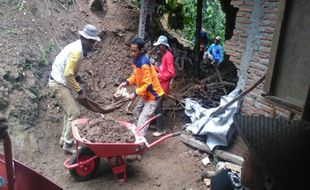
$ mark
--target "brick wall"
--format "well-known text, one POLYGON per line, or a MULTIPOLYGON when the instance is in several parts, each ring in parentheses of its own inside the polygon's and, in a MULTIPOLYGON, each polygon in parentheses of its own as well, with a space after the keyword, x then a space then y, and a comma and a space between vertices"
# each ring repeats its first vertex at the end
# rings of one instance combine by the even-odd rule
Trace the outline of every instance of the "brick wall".
MULTIPOLYGON (((268 67, 274 30, 277 18, 279 0, 232 0, 230 4, 239 9, 237 13, 235 27, 232 38, 226 41, 224 45, 225 53, 230 55, 230 59, 236 66, 238 70, 238 74, 239 78, 238 87, 242 89, 247 89, 266 73, 268 67)), ((251 92, 245 96, 241 105, 241 112, 250 115, 254 114, 275 117, 281 116, 288 117, 289 112, 281 108, 268 103, 262 96, 264 84, 261 84, 251 92)))

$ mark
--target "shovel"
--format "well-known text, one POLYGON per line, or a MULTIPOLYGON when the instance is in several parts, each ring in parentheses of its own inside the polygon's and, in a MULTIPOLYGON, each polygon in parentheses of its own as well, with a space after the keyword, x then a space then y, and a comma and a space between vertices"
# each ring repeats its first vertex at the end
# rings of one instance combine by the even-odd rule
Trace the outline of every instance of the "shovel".
POLYGON ((77 98, 76 101, 80 103, 82 105, 89 110, 93 112, 98 113, 104 114, 109 113, 121 107, 125 102, 129 100, 129 98, 123 98, 109 105, 102 106, 99 104, 87 98, 82 98, 84 99, 77 98))

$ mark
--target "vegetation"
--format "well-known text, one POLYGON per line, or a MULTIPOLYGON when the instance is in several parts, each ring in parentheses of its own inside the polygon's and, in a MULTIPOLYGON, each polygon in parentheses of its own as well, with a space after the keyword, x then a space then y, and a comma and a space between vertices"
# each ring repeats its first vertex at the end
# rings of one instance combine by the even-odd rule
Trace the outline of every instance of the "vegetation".
MULTIPOLYGON (((220 36, 223 40, 225 36, 225 15, 221 8, 221 4, 220 4, 219 0, 204 0, 202 11, 202 28, 203 28, 207 31, 209 35, 209 39, 213 39, 217 36, 220 36)), ((186 17, 188 17, 191 21, 195 21, 196 19, 196 0, 182 0, 182 2, 184 6, 184 12, 186 13, 186 17)), ((181 30, 181 33, 184 38, 191 41, 194 39, 195 33, 195 22, 188 22, 190 23, 186 23, 183 30, 181 30)))
MULTIPOLYGON (((194 40, 196 24, 196 0, 157 0, 158 6, 158 10, 155 12, 158 14, 159 18, 164 15, 168 15, 168 24, 169 28, 178 30, 182 37, 190 41, 194 40)), ((211 40, 218 36, 224 39, 225 35, 225 15, 221 8, 220 0, 203 0, 202 17, 202 26, 208 33, 211 40)), ((141 0, 131 0, 131 3, 139 8, 141 4, 141 0)))

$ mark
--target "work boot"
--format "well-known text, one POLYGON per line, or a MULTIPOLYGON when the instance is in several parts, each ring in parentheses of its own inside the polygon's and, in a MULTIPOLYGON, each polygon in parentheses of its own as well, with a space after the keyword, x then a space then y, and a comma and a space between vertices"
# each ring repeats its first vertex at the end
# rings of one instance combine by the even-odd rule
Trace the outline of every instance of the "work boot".
POLYGON ((64 143, 62 148, 65 152, 66 153, 73 154, 75 151, 75 146, 74 148, 73 144, 64 143))
POLYGON ((153 133, 152 136, 155 137, 159 137, 167 133, 164 131, 161 132, 157 131, 153 133))
POLYGON ((60 148, 63 148, 64 142, 64 140, 60 140, 59 143, 60 148))

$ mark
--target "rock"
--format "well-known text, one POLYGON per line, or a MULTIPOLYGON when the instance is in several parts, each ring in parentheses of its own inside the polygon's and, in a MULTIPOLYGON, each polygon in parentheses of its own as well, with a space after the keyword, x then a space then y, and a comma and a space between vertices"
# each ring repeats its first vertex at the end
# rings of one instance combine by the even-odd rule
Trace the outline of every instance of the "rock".
POLYGON ((156 186, 160 187, 161 185, 161 184, 158 180, 156 183, 156 186))
POLYGON ((198 150, 196 150, 192 152, 193 156, 198 157, 200 154, 198 150))
POLYGON ((205 167, 206 166, 210 163, 210 160, 208 156, 206 156, 203 160, 202 158, 202 163, 205 167))
POLYGON ((207 171, 203 173, 201 177, 204 178, 210 178, 216 174, 216 171, 207 171))
POLYGON ((225 168, 225 163, 223 162, 218 162, 216 165, 216 171, 219 171, 225 168))
POLYGON ((6 109, 9 105, 9 101, 4 98, 5 97, 0 97, 0 110, 2 111, 6 109))
POLYGON ((211 181, 211 179, 205 178, 203 181, 207 187, 210 187, 211 181))
POLYGON ((229 169, 235 172, 240 174, 241 172, 241 166, 239 166, 239 165, 228 162, 225 162, 225 168, 229 169))
POLYGON ((91 10, 94 11, 99 11, 104 12, 105 10, 106 0, 91 0, 89 4, 91 10))

